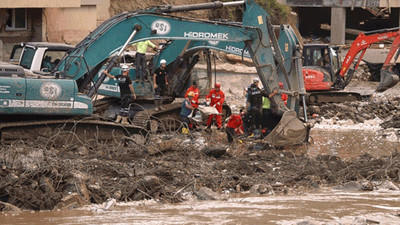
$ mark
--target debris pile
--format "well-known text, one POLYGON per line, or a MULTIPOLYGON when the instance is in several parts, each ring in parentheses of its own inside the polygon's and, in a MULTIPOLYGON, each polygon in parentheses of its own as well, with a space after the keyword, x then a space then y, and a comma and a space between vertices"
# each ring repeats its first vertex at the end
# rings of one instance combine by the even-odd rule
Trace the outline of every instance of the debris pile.
POLYGON ((400 124, 399 120, 400 116, 400 96, 395 96, 373 95, 370 99, 366 101, 335 103, 326 104, 309 106, 308 111, 309 116, 314 114, 320 117, 316 119, 316 122, 321 122, 323 118, 327 119, 342 120, 350 120, 356 123, 364 123, 365 121, 372 120, 377 118, 382 120, 381 126, 386 129, 387 128, 400 128, 400 124))
POLYGON ((115 201, 135 201, 145 199, 151 199, 160 202, 179 202, 195 196, 199 199, 220 199, 220 193, 233 193, 247 191, 254 194, 273 194, 300 193, 306 189, 337 185, 351 181, 356 182, 373 182, 390 180, 393 184, 391 188, 398 188, 400 165, 400 154, 396 152, 389 156, 375 159, 369 155, 363 155, 351 161, 346 161, 334 156, 319 156, 311 159, 305 151, 294 148, 283 150, 251 150, 250 142, 238 142, 230 146, 225 145, 225 133, 216 131, 211 134, 200 132, 196 132, 186 135, 171 131, 170 133, 154 134, 147 143, 140 143, 134 139, 119 143, 109 143, 85 144, 90 142, 81 141, 80 146, 67 144, 57 148, 41 140, 29 143, 17 142, 11 145, 0 146, 0 210, 24 210, 45 210, 74 208, 93 203, 105 205, 104 210, 115 201), (153 151, 156 144, 160 151, 153 151))

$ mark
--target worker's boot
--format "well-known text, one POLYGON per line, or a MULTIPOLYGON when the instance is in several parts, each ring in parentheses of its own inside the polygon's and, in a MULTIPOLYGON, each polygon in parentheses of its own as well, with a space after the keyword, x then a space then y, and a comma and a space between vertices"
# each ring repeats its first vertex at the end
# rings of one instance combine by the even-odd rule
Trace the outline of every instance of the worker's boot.
POLYGON ((160 110, 165 110, 165 109, 162 104, 164 102, 161 100, 159 100, 159 106, 160 110))
POLYGON ((190 130, 184 127, 182 129, 182 134, 186 134, 184 135, 188 134, 189 131, 190 130))
POLYGON ((158 103, 157 105, 159 106, 157 106, 158 110, 162 110, 166 109, 162 107, 162 100, 158 100, 157 99, 158 103))
POLYGON ((154 100, 155 108, 154 109, 155 111, 159 111, 159 100, 155 99, 157 100, 154 100))
POLYGON ((208 133, 211 133, 211 125, 208 125, 206 129, 204 130, 208 133))
POLYGON ((122 121, 121 124, 124 125, 129 125, 128 118, 129 117, 122 117, 122 121))
POLYGON ((255 129, 253 133, 254 134, 253 138, 258 139, 262 138, 261 137, 261 130, 259 129, 255 129))
POLYGON ((122 116, 118 115, 117 116, 117 117, 115 121, 116 123, 120 123, 122 119, 122 116))

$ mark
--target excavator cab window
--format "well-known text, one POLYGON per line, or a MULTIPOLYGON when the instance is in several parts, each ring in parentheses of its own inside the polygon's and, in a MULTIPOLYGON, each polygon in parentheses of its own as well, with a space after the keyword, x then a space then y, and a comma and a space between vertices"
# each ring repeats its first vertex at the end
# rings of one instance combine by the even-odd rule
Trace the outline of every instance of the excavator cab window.
POLYGON ((32 64, 34 55, 35 55, 36 49, 29 47, 25 47, 22 54, 23 54, 20 62, 20 66, 21 66, 26 69, 30 69, 32 64))
POLYGON ((329 54, 331 63, 331 67, 333 74, 337 74, 339 70, 340 66, 340 62, 338 53, 334 48, 330 47, 328 48, 329 50, 329 54))
POLYGON ((66 53, 66 51, 60 51, 50 50, 46 50, 46 53, 45 51, 43 59, 42 61, 41 70, 50 70, 50 71, 54 69, 66 53))

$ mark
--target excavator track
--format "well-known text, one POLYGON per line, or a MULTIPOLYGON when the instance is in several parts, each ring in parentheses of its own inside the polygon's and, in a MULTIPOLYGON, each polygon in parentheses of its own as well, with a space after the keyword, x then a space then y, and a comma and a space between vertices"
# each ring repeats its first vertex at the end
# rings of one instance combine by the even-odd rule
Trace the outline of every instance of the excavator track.
POLYGON ((1 144, 9 144, 15 141, 21 140, 26 141, 30 141, 41 138, 55 144, 60 144, 65 145, 65 143, 71 144, 79 142, 84 143, 88 143, 95 142, 102 143, 106 142, 126 140, 125 137, 130 137, 134 135, 138 135, 142 137, 142 143, 146 143, 148 138, 148 131, 140 127, 133 125, 123 125, 112 122, 101 120, 95 117, 83 117, 85 118, 63 119, 47 119, 27 121, 16 121, 4 122, 0 124, 1 144))
POLYGON ((134 125, 150 131, 154 133, 154 132, 166 130, 174 130, 178 129, 182 125, 179 121, 179 116, 181 105, 183 103, 173 103, 171 104, 167 104, 162 106, 166 109, 165 110, 157 111, 153 109, 145 110, 140 111, 136 112, 131 122, 134 125))
POLYGON ((363 100, 363 98, 361 94, 356 92, 308 92, 306 96, 306 103, 309 105, 327 103, 337 103, 349 101, 359 101, 363 100))

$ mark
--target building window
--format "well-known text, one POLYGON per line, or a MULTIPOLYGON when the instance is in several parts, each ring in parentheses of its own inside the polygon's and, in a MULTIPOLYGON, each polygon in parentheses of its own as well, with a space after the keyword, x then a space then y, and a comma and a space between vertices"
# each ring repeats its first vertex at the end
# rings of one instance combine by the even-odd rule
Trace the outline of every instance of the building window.
POLYGON ((6 30, 23 30, 27 29, 27 9, 23 8, 19 8, 17 9, 9 9, 7 10, 8 16, 6 30))

